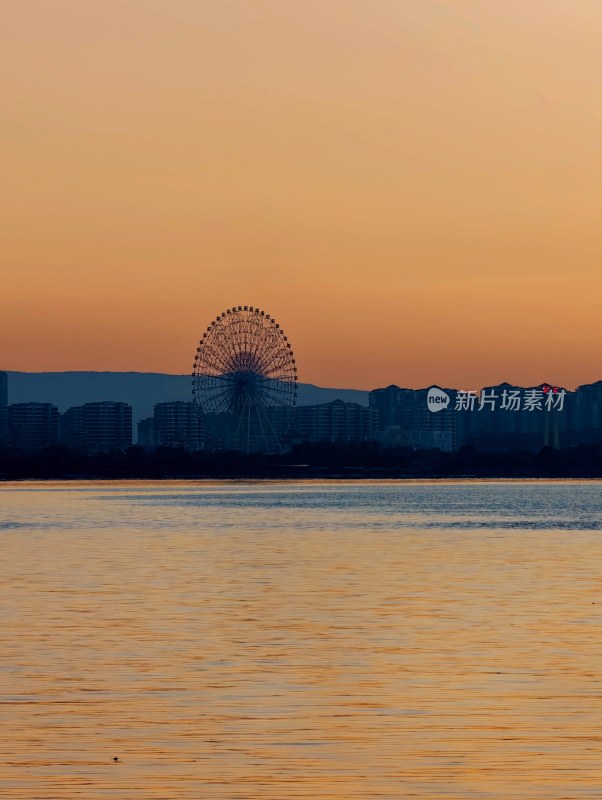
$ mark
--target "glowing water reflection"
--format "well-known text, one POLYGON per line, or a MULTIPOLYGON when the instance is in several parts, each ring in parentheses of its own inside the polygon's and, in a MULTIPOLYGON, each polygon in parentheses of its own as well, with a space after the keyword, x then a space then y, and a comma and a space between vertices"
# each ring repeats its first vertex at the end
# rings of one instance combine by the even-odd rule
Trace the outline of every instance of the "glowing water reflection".
POLYGON ((390 798, 598 798, 602 791, 602 536, 602 496, 600 483, 416 483, 146 484, 6 484, 0 488, 0 795, 4 800, 209 799, 256 800, 390 798))

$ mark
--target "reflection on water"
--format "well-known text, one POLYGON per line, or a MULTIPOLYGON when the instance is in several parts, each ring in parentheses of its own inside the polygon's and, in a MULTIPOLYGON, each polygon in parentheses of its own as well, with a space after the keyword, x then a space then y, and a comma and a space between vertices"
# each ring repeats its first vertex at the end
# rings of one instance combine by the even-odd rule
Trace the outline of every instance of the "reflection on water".
POLYGON ((255 800, 389 798, 599 798, 602 794, 602 496, 600 483, 413 483, 365 484, 308 482, 272 484, 7 484, 0 488, 0 796, 4 800, 209 799, 255 800))

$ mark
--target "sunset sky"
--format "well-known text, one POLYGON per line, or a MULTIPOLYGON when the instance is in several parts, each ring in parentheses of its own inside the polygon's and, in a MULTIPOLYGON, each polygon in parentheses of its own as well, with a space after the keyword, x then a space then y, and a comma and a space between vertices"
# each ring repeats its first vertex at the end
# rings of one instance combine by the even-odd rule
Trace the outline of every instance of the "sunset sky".
POLYGON ((5 0, 0 28, 1 126, 0 370, 119 370, 189 372, 199 335, 218 312, 237 304, 259 305, 279 320, 294 347, 301 381, 330 386, 369 388, 390 383, 416 387, 434 383, 468 389, 505 380, 531 385, 545 379, 570 387, 601 378, 602 296, 602 7, 597 0, 78 0, 5 0))

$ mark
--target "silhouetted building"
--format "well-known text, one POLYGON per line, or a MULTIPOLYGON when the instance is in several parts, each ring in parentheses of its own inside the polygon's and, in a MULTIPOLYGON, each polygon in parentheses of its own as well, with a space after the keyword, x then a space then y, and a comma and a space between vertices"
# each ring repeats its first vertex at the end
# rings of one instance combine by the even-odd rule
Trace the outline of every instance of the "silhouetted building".
POLYGON ((575 439, 575 393, 545 383, 534 387, 520 387, 505 383, 494 386, 482 387, 473 409, 457 412, 459 443, 473 446, 477 449, 502 452, 523 451, 536 451, 545 446, 556 448, 573 444, 575 439), (558 407, 557 401, 562 391, 562 408, 558 407), (529 396, 533 402, 524 402, 529 396))
POLYGON ((178 446, 191 450, 198 450, 203 448, 202 431, 202 420, 198 407, 192 402, 175 401, 159 403, 154 406, 154 424, 153 429, 154 443, 159 446, 163 445, 178 446))
POLYGON ((576 411, 575 415, 576 421, 575 425, 578 441, 588 443, 598 443, 602 441, 602 380, 593 383, 579 386, 576 391, 576 411))
POLYGON ((279 453, 290 449, 290 428, 291 408, 279 407, 255 408, 251 407, 248 414, 214 413, 202 414, 202 433, 204 446, 208 451, 221 450, 228 450, 253 453, 279 453))
POLYGON ((212 412, 203 414, 204 438, 205 448, 211 451, 220 450, 243 450, 239 429, 241 424, 234 416, 229 413, 223 412, 217 413, 212 412))
POLYGON ((132 407, 125 402, 104 401, 87 403, 81 406, 72 407, 61 416, 61 441, 69 446, 87 451, 91 453, 99 453, 129 448, 132 443, 132 407))
POLYGON ((89 452, 105 452, 115 449, 124 449, 130 447, 132 443, 132 408, 129 404, 122 402, 103 401, 105 402, 84 403, 82 416, 83 424, 84 443, 89 452))
POLYGON ((296 407, 277 405, 266 409, 267 424, 270 431, 275 435, 285 451, 290 450, 295 420, 296 407))
POLYGON ((154 416, 138 421, 138 445, 149 448, 160 446, 167 446, 182 447, 188 450, 195 451, 204 448, 202 418, 197 406, 193 402, 178 401, 162 402, 154 405, 154 416))
POLYGON ((85 448, 83 426, 83 406, 76 406, 70 408, 65 412, 60 415, 60 426, 59 436, 61 443, 71 448, 80 450, 85 448))
POLYGON ((579 441, 578 422, 580 407, 582 430, 587 432, 588 441, 595 441, 595 432, 602 409, 602 383, 586 388, 579 407, 577 394, 561 387, 545 384, 533 387, 519 387, 506 383, 485 387, 470 392, 438 387, 417 390, 403 389, 394 385, 370 392, 370 407, 379 410, 379 440, 386 446, 408 446, 414 448, 439 448, 443 450, 456 450, 466 444, 480 450, 499 451, 536 451, 545 446, 557 448, 571 446, 579 441), (447 404, 430 411, 427 401, 430 389, 437 390, 440 396, 450 398, 447 404))
POLYGON ((402 427, 406 425, 407 442, 410 446, 425 449, 440 449, 446 451, 457 450, 457 414, 455 409, 456 391, 448 388, 441 390, 450 396, 450 403, 448 407, 435 413, 429 410, 427 402, 430 387, 413 391, 412 403, 402 411, 401 421, 402 427))
POLYGON ((387 387, 371 391, 369 395, 369 407, 378 412, 378 440, 387 447, 410 447, 414 449, 440 449, 446 452, 457 448, 455 400, 455 391, 448 389, 442 390, 451 396, 449 407, 434 413, 428 409, 427 401, 428 389, 414 390, 391 385, 387 387))
POLYGON ((153 417, 148 417, 138 421, 137 426, 138 436, 137 441, 138 445, 147 448, 151 448, 156 446, 155 427, 155 422, 153 417))
POLYGON ((0 371, 0 446, 7 444, 8 432, 8 377, 6 372, 0 371))
POLYGON ((28 402, 8 405, 8 445, 20 449, 36 450, 58 443, 59 425, 59 413, 57 407, 49 403, 28 402))
POLYGON ((294 423, 295 435, 302 441, 358 442, 371 440, 375 439, 378 429, 378 413, 375 409, 367 408, 358 404, 336 400, 329 403, 297 407, 294 411, 294 423))
POLYGON ((409 389, 403 389, 396 385, 390 385, 384 388, 375 389, 369 393, 369 407, 378 412, 378 427, 379 431, 384 431, 388 428, 394 427, 396 428, 400 427, 404 408, 407 407, 408 400, 411 401, 413 392, 409 389))

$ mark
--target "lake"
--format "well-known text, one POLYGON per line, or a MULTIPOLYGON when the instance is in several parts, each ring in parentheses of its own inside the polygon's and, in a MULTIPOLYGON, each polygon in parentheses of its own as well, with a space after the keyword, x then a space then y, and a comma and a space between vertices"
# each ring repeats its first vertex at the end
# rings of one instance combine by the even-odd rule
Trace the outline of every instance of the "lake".
POLYGON ((4 800, 213 800, 371 800, 379 798, 527 799, 600 798, 602 792, 602 482, 491 481, 309 482, 186 482, 0 483, 0 797, 4 800))

